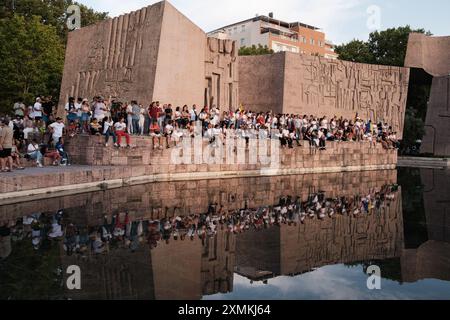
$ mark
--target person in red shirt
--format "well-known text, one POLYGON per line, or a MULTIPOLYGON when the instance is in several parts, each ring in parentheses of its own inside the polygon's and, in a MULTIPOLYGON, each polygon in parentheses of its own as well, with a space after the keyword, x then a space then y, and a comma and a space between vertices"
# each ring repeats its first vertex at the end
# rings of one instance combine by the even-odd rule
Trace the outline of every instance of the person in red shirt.
POLYGON ((158 108, 156 104, 156 102, 152 102, 149 108, 149 115, 151 123, 154 121, 152 120, 157 120, 159 116, 159 112, 158 108))

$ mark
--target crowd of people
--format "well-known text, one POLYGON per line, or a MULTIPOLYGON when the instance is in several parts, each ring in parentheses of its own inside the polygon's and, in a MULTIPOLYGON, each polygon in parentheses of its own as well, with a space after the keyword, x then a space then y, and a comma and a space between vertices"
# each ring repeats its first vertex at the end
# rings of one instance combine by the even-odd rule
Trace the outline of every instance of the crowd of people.
POLYGON ((160 242, 179 241, 199 239, 205 241, 207 237, 213 237, 219 230, 230 233, 237 234, 251 230, 260 230, 283 225, 295 226, 301 224, 305 224, 312 220, 332 219, 339 215, 354 217, 380 213, 381 208, 390 207, 390 202, 394 200, 398 189, 398 185, 386 185, 380 189, 354 196, 327 197, 324 192, 311 193, 306 200, 296 197, 289 196, 281 198, 276 205, 256 208, 245 207, 239 210, 228 210, 217 204, 211 204, 206 212, 202 214, 177 215, 157 220, 132 220, 126 212, 118 213, 111 216, 105 216, 102 225, 90 227, 73 223, 70 216, 61 210, 55 213, 36 213, 19 219, 11 223, 5 222, 0 224, 1 234, 11 236, 14 241, 29 239, 36 250, 48 245, 48 241, 63 241, 65 250, 68 255, 92 253, 99 254, 111 248, 121 247, 134 251, 143 245, 148 245, 152 249, 157 247, 160 242))
POLYGON ((107 148, 111 139, 115 147, 120 147, 125 137, 127 147, 131 149, 131 135, 151 136, 153 140, 153 148, 162 149, 162 140, 166 139, 166 147, 176 146, 179 141, 199 134, 195 129, 196 123, 201 123, 201 135, 213 142, 219 138, 266 139, 279 139, 283 148, 292 148, 307 143, 312 147, 322 150, 326 149, 326 141, 366 141, 373 144, 380 143, 387 149, 398 148, 400 144, 396 133, 390 125, 383 121, 375 122, 369 119, 363 119, 357 114, 351 119, 335 116, 331 118, 311 115, 277 114, 270 112, 252 112, 241 107, 233 111, 220 111, 216 106, 199 108, 195 105, 188 107, 187 105, 174 107, 170 104, 161 104, 157 100, 148 106, 140 104, 136 101, 122 102, 97 96, 91 100, 71 97, 65 106, 65 118, 57 117, 56 109, 51 97, 38 97, 32 106, 26 107, 21 99, 13 105, 14 116, 3 117, 0 122, 0 158, 2 171, 10 171, 14 168, 23 169, 20 160, 22 156, 35 161, 38 166, 42 166, 42 158, 47 157, 51 158, 54 165, 70 164, 68 155, 64 148, 64 138, 82 134, 103 136, 107 148))

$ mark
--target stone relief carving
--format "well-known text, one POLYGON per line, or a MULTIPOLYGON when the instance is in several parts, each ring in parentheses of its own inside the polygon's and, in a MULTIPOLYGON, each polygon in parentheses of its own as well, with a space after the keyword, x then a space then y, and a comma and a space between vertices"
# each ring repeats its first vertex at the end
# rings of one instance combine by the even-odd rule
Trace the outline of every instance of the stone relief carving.
POLYGON ((238 103, 238 85, 237 58, 235 42, 230 40, 225 40, 214 38, 207 38, 207 43, 205 63, 205 97, 204 102, 205 106, 211 107, 214 105, 222 110, 226 110, 236 108, 238 103))
POLYGON ((315 57, 301 57, 301 62, 295 70, 297 77, 294 83, 288 83, 295 87, 288 90, 300 90, 300 106, 308 110, 333 109, 345 111, 358 112, 362 117, 376 121, 385 121, 391 124, 397 131, 402 132, 404 113, 408 89, 409 73, 407 69, 373 65, 359 64, 336 60, 331 60, 315 57))

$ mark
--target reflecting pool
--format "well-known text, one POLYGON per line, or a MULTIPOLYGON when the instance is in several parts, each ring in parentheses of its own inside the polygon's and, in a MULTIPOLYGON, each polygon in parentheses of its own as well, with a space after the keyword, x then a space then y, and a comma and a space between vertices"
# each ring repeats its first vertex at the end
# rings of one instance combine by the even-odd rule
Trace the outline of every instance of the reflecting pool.
POLYGON ((430 169, 402 169, 394 170, 327 174, 158 183, 16 204, 0 207, 0 299, 253 299, 450 299, 450 172, 430 169), (73 287, 77 282, 74 278, 70 266, 79 266, 81 290, 73 287), (379 283, 369 271, 373 265, 379 268, 381 277, 379 283), (375 283, 379 290, 368 289, 375 283))

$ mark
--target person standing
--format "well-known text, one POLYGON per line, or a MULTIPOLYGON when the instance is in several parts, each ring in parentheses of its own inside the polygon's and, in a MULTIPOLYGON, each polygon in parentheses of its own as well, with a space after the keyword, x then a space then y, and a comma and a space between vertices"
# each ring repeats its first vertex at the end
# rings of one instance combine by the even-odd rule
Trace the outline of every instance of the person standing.
POLYGON ((196 111, 197 107, 195 104, 191 107, 193 108, 189 111, 190 115, 190 121, 195 121, 193 122, 197 121, 198 117, 197 110, 196 111))
POLYGON ((45 98, 43 104, 42 102, 43 114, 43 121, 47 124, 51 121, 53 120, 54 104, 52 100, 52 96, 49 96, 45 98))
POLYGON ((61 137, 63 136, 65 126, 61 118, 58 117, 55 122, 48 126, 52 134, 53 143, 56 145, 61 137))
POLYGON ((133 133, 136 135, 138 135, 140 131, 139 123, 140 117, 140 107, 137 102, 138 101, 132 101, 132 117, 133 133))
POLYGON ((139 117, 139 124, 140 134, 141 136, 144 135, 145 125, 145 117, 146 111, 143 105, 141 103, 139 106, 140 110, 139 117))
POLYGON ((24 118, 26 106, 25 105, 23 102, 23 98, 19 98, 16 103, 15 103, 13 107, 14 113, 16 117, 20 117, 22 119, 24 118))
POLYGON ((94 105, 94 118, 96 118, 99 122, 103 121, 103 118, 105 117, 105 113, 107 112, 106 104, 105 106, 104 100, 102 97, 98 97, 94 105))
POLYGON ((36 101, 33 107, 33 117, 35 121, 38 121, 42 119, 42 107, 41 98, 39 97, 35 99, 37 100, 36 101))
POLYGON ((156 103, 156 106, 158 110, 158 124, 160 128, 164 128, 165 116, 165 109, 160 106, 160 102, 158 100, 156 103))
POLYGON ((127 131, 129 134, 133 134, 134 133, 133 128, 133 102, 129 104, 127 101, 125 104, 126 105, 127 121, 126 120, 127 127, 127 131))
POLYGON ((2 119, 0 122, 0 160, 1 172, 11 172, 13 165, 13 161, 11 153, 12 153, 13 141, 13 130, 9 126, 9 119, 2 119))

